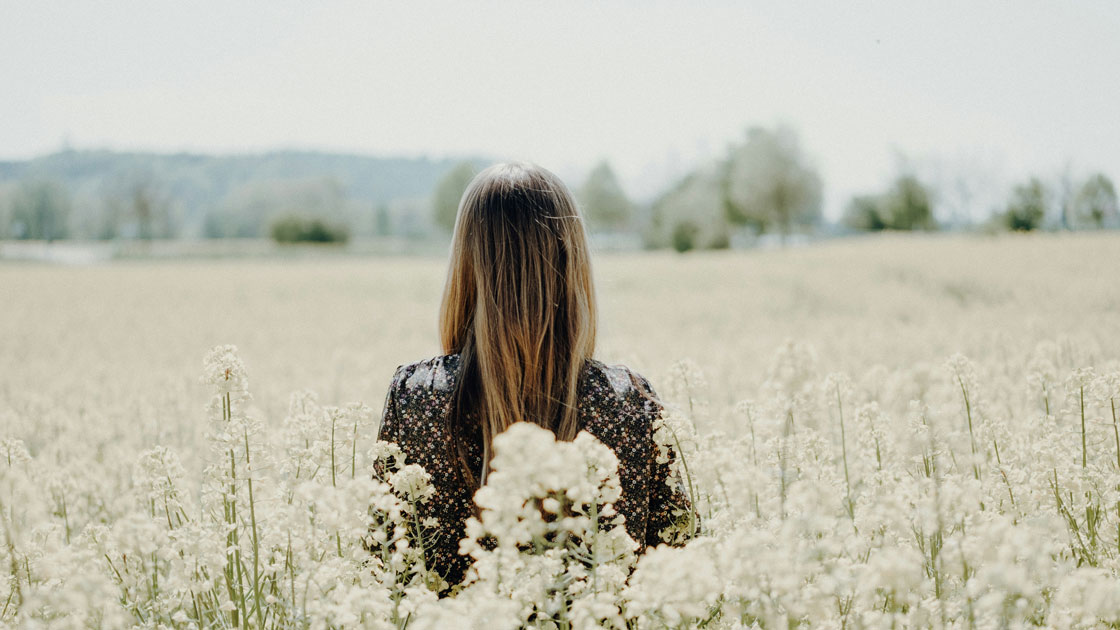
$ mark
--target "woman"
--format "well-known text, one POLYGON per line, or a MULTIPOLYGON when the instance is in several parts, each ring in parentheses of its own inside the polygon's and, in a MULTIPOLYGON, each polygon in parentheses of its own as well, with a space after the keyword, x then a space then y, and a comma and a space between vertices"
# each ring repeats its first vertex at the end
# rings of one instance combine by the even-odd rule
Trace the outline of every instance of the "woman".
POLYGON ((467 518, 474 513, 473 493, 487 480, 493 437, 521 419, 552 429, 560 440, 571 440, 584 428, 613 450, 618 456, 622 498, 616 505, 640 551, 661 541, 658 534, 693 509, 678 478, 669 479, 671 463, 658 463, 650 428, 662 408, 647 379, 623 366, 608 366, 592 358, 596 335, 596 306, 584 225, 570 192, 554 174, 534 165, 516 163, 495 165, 478 174, 464 193, 458 210, 439 324, 444 355, 398 367, 386 398, 378 439, 398 443, 408 463, 419 464, 430 473, 437 494, 421 506, 421 519, 436 518, 439 531, 437 543, 426 548, 426 563, 452 585, 461 582, 470 559, 457 553, 467 518))

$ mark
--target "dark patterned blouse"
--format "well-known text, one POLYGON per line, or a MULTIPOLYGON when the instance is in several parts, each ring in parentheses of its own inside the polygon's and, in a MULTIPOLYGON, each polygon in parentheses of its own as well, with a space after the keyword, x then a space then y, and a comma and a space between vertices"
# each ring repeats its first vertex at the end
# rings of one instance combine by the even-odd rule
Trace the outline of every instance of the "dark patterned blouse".
MULTIPOLYGON (((625 527, 642 551, 663 541, 659 534, 693 513, 687 492, 678 476, 667 482, 675 454, 671 452, 669 463, 657 463, 657 449, 652 437, 652 425, 663 409, 647 379, 622 365, 607 365, 595 359, 587 361, 580 379, 579 425, 613 450, 618 459, 622 497, 614 506, 625 518, 625 527)), ((454 586, 462 580, 471 558, 458 554, 459 541, 465 534, 465 522, 472 514, 472 494, 462 481, 457 462, 450 457, 444 415, 450 413, 452 396, 459 375, 460 355, 450 354, 400 366, 395 373, 386 398, 378 439, 396 443, 403 451, 406 463, 419 464, 430 474, 436 494, 420 507, 420 518, 436 517, 440 529, 436 542, 427 548, 426 564, 454 586)), ((466 420, 462 433, 470 438, 465 450, 473 470, 482 469, 482 435, 479 423, 466 420)))

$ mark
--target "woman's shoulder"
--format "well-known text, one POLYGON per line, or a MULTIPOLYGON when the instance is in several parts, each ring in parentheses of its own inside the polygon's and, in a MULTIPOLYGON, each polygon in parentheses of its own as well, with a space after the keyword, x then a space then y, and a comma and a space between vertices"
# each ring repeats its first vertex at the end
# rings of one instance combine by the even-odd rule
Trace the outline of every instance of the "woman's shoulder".
POLYGON ((406 394, 420 392, 452 392, 458 376, 459 368, 459 354, 454 354, 436 356, 398 366, 392 380, 392 390, 400 394, 406 394))
POLYGON ((649 381, 643 375, 623 364, 609 364, 596 359, 590 359, 588 362, 589 386, 599 385, 601 389, 605 385, 618 400, 626 402, 658 402, 657 395, 649 381))
MULTIPOLYGON (((657 402, 657 395, 649 381, 643 375, 623 364, 609 364, 592 357, 585 362, 583 383, 586 393, 608 394, 618 402, 657 402)), ((398 366, 392 381, 392 390, 399 395, 414 395, 418 393, 452 393, 457 382, 460 370, 460 354, 446 354, 427 358, 398 366)))

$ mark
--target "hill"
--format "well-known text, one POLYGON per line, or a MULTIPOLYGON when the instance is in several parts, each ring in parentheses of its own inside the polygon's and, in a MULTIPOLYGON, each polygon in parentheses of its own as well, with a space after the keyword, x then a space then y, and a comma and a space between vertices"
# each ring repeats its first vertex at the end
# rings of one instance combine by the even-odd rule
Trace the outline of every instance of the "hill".
POLYGON ((270 211, 281 211, 274 202, 279 198, 300 206, 300 210, 329 215, 354 223, 358 233, 375 229, 379 207, 383 213, 409 199, 408 212, 416 212, 442 175, 460 160, 369 156, 303 151, 283 151, 242 155, 169 154, 70 150, 26 161, 0 161, 0 191, 10 197, 23 182, 50 183, 64 188, 69 209, 68 225, 73 236, 91 238, 117 236, 114 231, 136 230, 128 211, 142 198, 167 216, 170 235, 249 236, 260 234, 261 225, 251 225, 266 218, 252 206, 270 206, 270 211))

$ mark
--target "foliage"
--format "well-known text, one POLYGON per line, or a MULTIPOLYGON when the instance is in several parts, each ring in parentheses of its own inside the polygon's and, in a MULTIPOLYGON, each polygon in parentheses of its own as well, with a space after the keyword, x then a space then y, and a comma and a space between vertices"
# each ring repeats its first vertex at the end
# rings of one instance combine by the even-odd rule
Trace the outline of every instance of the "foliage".
POLYGON ((749 129, 742 144, 732 147, 724 164, 723 188, 728 217, 732 223, 757 225, 762 230, 776 232, 786 237, 796 229, 813 226, 820 221, 822 186, 820 176, 803 155, 797 136, 788 127, 779 127, 774 130, 755 127, 749 129))
POLYGON ((696 248, 696 240, 700 230, 693 221, 685 220, 675 225, 672 234, 672 245, 675 250, 681 253, 696 248))
MULTIPOLYGON (((375 226, 370 214, 377 204, 428 198, 440 177, 456 163, 448 159, 378 157, 301 151, 280 151, 248 155, 226 155, 133 153, 100 151, 65 151, 25 161, 0 162, 0 184, 44 179, 60 183, 69 193, 72 210, 72 237, 87 239, 137 236, 140 232, 132 219, 130 184, 136 179, 151 178, 156 202, 167 205, 174 235, 185 237, 218 236, 266 236, 273 214, 261 213, 239 216, 245 207, 252 206, 253 197, 271 197, 283 206, 287 191, 297 196, 311 182, 335 181, 341 194, 347 220, 359 236, 372 233, 375 226), (113 216, 114 205, 121 215, 113 216)), ((164 230, 157 211, 151 228, 153 238, 161 238, 164 230)), ((305 210, 284 206, 276 214, 305 210)))
POLYGON ((1007 228, 1013 231, 1028 231, 1038 229, 1041 225, 1047 214, 1049 203, 1049 192, 1043 182, 1038 177, 1032 177, 1029 181, 1015 186, 1012 191, 1010 200, 1003 214, 1004 222, 1007 228))
POLYGON ((107 239, 130 237, 148 240, 155 238, 173 238, 179 235, 179 226, 174 215, 174 203, 160 179, 150 170, 137 170, 120 176, 104 185, 101 213, 95 220, 96 224, 86 232, 94 232, 98 238, 107 239))
POLYGON ((1075 224, 1099 229, 1108 226, 1116 226, 1120 217, 1116 190, 1111 180, 1105 175, 1100 172, 1089 177, 1078 190, 1073 202, 1075 224))
POLYGON ((432 206, 436 225, 449 232, 453 231, 460 201, 467 187, 477 172, 475 166, 470 162, 464 161, 459 163, 444 174, 435 187, 432 199, 432 206))
POLYGON ((585 218, 591 231, 622 230, 630 226, 633 216, 633 207, 619 184, 615 175, 608 163, 604 161, 597 165, 590 173, 577 195, 585 218))
POLYGON ((16 190, 10 203, 10 224, 7 231, 17 238, 49 241, 67 237, 69 230, 67 223, 71 209, 70 197, 65 188, 56 181, 44 180, 31 180, 21 183, 16 190))
POLYGON ((847 227, 859 231, 880 231, 887 228, 887 224, 884 220, 880 197, 871 195, 854 196, 846 208, 841 222, 847 227))
POLYGON ((846 208, 842 221, 849 228, 862 231, 877 231, 888 229, 905 231, 936 229, 936 223, 932 214, 931 196, 927 187, 913 174, 903 174, 896 178, 889 190, 880 196, 866 195, 854 197, 846 208))
POLYGON ((338 180, 331 178, 301 179, 252 182, 236 189, 226 198, 220 208, 208 215, 205 229, 207 237, 226 237, 249 238, 269 235, 274 223, 285 217, 295 215, 315 218, 325 222, 344 223, 347 213, 345 192, 338 180))
POLYGON ((937 227, 933 217, 930 194, 927 188, 912 174, 904 174, 897 179, 882 200, 882 209, 886 223, 891 229, 902 230, 929 230, 937 227))
POLYGON ((647 247, 660 247, 671 246, 679 252, 695 248, 712 248, 727 247, 729 240, 729 226, 725 217, 718 172, 712 169, 696 171, 686 177, 653 204, 651 223, 643 236, 647 247))
POLYGON ((289 215, 276 220, 271 224, 270 231, 272 239, 279 243, 346 243, 349 239, 349 231, 345 226, 328 224, 321 219, 295 215, 289 215))
POLYGON ((697 248, 725 248, 729 246, 732 225, 755 232, 770 231, 779 233, 784 238, 797 230, 811 228, 821 221, 821 179, 802 153, 797 136, 790 129, 782 127, 772 130, 756 127, 749 130, 743 143, 731 147, 726 159, 704 166, 689 174, 660 197, 652 206, 651 223, 643 237, 648 248, 670 246, 679 251, 697 248))

